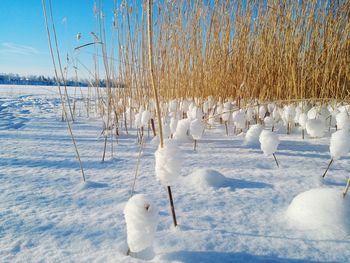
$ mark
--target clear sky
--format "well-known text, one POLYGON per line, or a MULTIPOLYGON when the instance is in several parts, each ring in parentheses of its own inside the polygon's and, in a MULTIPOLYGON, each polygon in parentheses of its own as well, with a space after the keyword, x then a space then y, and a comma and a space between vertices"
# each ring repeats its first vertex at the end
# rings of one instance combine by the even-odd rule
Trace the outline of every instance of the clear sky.
MULTIPOLYGON (((21 75, 32 75, 30 74, 53 76, 54 72, 49 51, 41 0, 0 0, 0 73, 17 73, 21 75)), ((96 30, 96 19, 93 14, 94 0, 52 0, 53 13, 62 57, 65 58, 67 53, 71 53, 76 46, 93 41, 90 32, 96 30), (79 43, 76 39, 77 32, 81 32, 82 37, 79 43)), ((112 23, 113 0, 109 0, 104 2, 104 9, 107 14, 106 23, 112 23)), ((79 58, 87 63, 92 63, 92 55, 84 51, 79 54, 79 58)), ((45 0, 47 7, 50 0, 45 0)), ((85 76, 79 77, 89 77, 86 72, 85 76)))

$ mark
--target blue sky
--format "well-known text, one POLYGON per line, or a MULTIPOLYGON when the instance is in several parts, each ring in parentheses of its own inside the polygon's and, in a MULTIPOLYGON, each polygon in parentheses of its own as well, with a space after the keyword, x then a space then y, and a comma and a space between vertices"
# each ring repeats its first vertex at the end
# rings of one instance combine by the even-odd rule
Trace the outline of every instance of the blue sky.
MULTIPOLYGON (((49 51, 41 0, 0 0, 0 73, 17 73, 21 75, 25 75, 36 74, 53 76, 54 72, 49 51)), ((52 0, 53 14, 60 46, 61 56, 65 58, 67 53, 71 53, 75 46, 93 41, 90 34, 96 27, 96 21, 93 12, 94 0, 52 0), (81 31, 82 37, 79 44, 76 39, 76 34, 81 31)), ((113 0, 109 0, 104 3, 104 9, 106 12, 106 24, 112 22, 113 0)), ((92 55, 84 51, 79 54, 79 58, 87 63, 92 63, 92 55)), ((79 77, 90 77, 83 75, 79 77)), ((109 24, 105 26, 111 28, 109 24)), ((46 0, 47 7, 49 2, 46 0)))

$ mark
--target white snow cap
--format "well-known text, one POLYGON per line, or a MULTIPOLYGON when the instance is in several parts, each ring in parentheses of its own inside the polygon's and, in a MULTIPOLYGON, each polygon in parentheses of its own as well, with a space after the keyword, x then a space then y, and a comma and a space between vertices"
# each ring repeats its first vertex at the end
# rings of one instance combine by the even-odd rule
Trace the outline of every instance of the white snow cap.
POLYGON ((306 123, 306 130, 308 134, 312 137, 320 138, 323 137, 325 130, 325 125, 323 120, 319 119, 309 119, 306 123))
POLYGON ((273 111, 272 114, 273 119, 274 117, 275 122, 278 122, 279 121, 281 117, 280 113, 280 109, 276 106, 273 111))
POLYGON ((164 186, 170 186, 175 184, 179 180, 180 176, 182 162, 180 150, 177 145, 175 141, 171 140, 165 140, 163 148, 159 146, 155 154, 155 170, 157 178, 159 179, 164 186))
POLYGON ((263 105, 259 107, 259 117, 260 119, 264 119, 266 114, 266 110, 267 111, 265 106, 263 105))
POLYGON ((147 110, 143 111, 141 119, 141 125, 143 126, 147 126, 149 121, 151 117, 151 113, 147 110))
POLYGON ((300 113, 299 119, 298 122, 302 129, 306 129, 307 115, 306 113, 300 113))
POLYGON ((332 159, 336 160, 345 155, 350 151, 350 141, 349 134, 347 131, 343 130, 339 130, 339 131, 334 132, 331 137, 330 144, 330 152, 332 159))
POLYGON ((274 119, 270 116, 268 116, 264 118, 264 122, 266 126, 271 127, 274 125, 274 119))
POLYGON ((330 238, 343 236, 349 234, 350 226, 350 198, 343 198, 339 189, 325 188, 319 188, 317 189, 311 189, 296 196, 290 204, 286 213, 286 218, 291 226, 304 230, 315 231, 314 234, 321 238, 330 238))
POLYGON ((127 242, 131 252, 138 252, 152 246, 155 234, 159 219, 158 218, 158 210, 156 206, 152 203, 146 195, 141 194, 137 194, 130 198, 127 203, 124 209, 124 215, 126 223, 127 229, 127 242))
POLYGON ((239 110, 241 111, 235 112, 232 114, 234 123, 236 127, 236 128, 240 129, 244 129, 246 124, 246 115, 243 109, 239 110))
POLYGON ((336 121, 337 127, 338 129, 349 130, 350 124, 350 119, 348 113, 345 111, 341 112, 336 115, 336 121))
POLYGON ((276 152, 278 146, 280 142, 279 138, 278 138, 277 134, 276 134, 269 130, 263 130, 260 135, 259 138, 259 140, 261 144, 261 150, 263 151, 266 156, 271 155, 276 152))
POLYGON ((191 120, 187 118, 186 119, 182 119, 178 121, 176 129, 174 136, 175 139, 180 140, 187 140, 189 139, 187 133, 188 129, 189 130, 191 120))
POLYGON ((190 124, 190 133, 192 136, 194 140, 199 140, 202 136, 204 130, 204 126, 203 122, 199 119, 194 119, 190 124))
POLYGON ((249 107, 247 110, 246 116, 247 120, 247 121, 251 121, 254 120, 254 113, 255 115, 254 110, 252 107, 249 107))
POLYGON ((256 125, 252 125, 248 130, 245 137, 244 142, 247 145, 251 145, 258 144, 259 142, 259 137, 263 129, 263 126, 260 124, 254 124, 256 125))
POLYGON ((287 121, 288 122, 292 122, 294 119, 296 113, 295 106, 293 105, 288 105, 284 107, 284 117, 287 121))

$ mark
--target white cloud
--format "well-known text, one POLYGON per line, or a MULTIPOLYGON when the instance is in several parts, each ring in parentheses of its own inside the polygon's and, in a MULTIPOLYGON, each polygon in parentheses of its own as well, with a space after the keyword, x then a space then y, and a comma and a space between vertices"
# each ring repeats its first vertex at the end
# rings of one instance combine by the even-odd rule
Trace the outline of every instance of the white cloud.
POLYGON ((28 55, 36 55, 41 53, 35 48, 30 46, 22 45, 8 42, 4 42, 0 44, 0 54, 9 54, 28 55))

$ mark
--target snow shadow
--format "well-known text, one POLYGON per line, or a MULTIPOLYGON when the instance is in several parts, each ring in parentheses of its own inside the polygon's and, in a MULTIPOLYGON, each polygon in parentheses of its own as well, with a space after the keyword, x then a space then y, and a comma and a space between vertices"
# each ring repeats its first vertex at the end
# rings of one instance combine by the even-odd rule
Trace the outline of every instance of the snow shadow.
POLYGON ((91 189, 108 188, 109 186, 109 185, 105 183, 96 182, 92 181, 88 181, 81 183, 81 189, 91 189))
POLYGON ((231 189, 231 190, 240 189, 259 188, 259 189, 266 188, 273 188, 273 185, 265 183, 260 182, 243 180, 239 179, 225 178, 225 180, 222 187, 227 187, 231 189))
POLYGON ((186 263, 195 263, 202 262, 200 263, 213 262, 254 262, 285 263, 300 263, 298 262, 308 263, 321 262, 319 261, 314 261, 302 259, 293 259, 283 258, 264 256, 255 255, 247 253, 239 253, 207 251, 179 251, 177 252, 170 253, 162 257, 163 260, 171 260, 178 261, 186 263))

